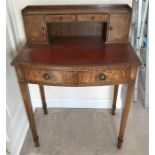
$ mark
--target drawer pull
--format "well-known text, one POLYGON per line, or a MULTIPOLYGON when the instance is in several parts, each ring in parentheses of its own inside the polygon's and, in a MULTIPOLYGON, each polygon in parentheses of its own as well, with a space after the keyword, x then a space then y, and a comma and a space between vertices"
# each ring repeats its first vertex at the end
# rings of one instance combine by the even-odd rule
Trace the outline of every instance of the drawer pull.
POLYGON ((44 72, 43 77, 45 80, 49 80, 51 78, 49 74, 45 73, 44 72))
POLYGON ((101 73, 99 76, 99 80, 105 80, 107 78, 105 74, 101 73))

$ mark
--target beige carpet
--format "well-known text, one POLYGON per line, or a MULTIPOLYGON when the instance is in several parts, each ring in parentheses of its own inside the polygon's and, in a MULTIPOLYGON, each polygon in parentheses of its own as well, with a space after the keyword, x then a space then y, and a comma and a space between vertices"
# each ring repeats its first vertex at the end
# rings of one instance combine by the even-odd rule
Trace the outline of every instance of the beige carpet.
POLYGON ((148 138, 149 134, 148 127, 148 109, 143 108, 142 104, 137 104, 133 103, 131 109, 127 126, 123 145, 122 149, 118 150, 116 146, 121 115, 121 110, 117 110, 115 116, 111 116, 110 110, 98 109, 66 109, 52 108, 48 109, 49 113, 48 115, 44 115, 42 109, 37 109, 35 112, 35 116, 38 132, 40 143, 40 147, 35 147, 33 142, 30 130, 28 132, 23 146, 20 155, 148 155, 148 148, 149 142, 148 138))

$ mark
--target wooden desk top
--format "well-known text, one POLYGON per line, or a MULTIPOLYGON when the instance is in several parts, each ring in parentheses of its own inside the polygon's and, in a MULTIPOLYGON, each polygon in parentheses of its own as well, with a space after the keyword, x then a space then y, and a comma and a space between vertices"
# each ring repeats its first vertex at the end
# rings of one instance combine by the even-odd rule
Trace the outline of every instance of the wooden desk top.
POLYGON ((53 41, 51 45, 35 45, 30 47, 24 47, 17 56, 12 63, 12 65, 23 64, 32 64, 56 66, 103 66, 101 65, 108 66, 117 66, 122 65, 120 66, 140 65, 140 62, 138 58, 130 45, 131 44, 105 44, 101 39, 93 37, 88 38, 82 37, 83 38, 79 37, 73 38, 75 37, 71 37, 67 38, 59 38, 53 39, 53 41))
POLYGON ((125 4, 121 4, 109 5, 103 4, 105 5, 47 5, 41 5, 29 6, 25 7, 22 11, 23 16, 24 15, 35 14, 33 15, 40 14, 62 14, 71 13, 75 14, 80 13, 103 13, 101 12, 108 13, 126 13, 131 11, 131 7, 125 4))

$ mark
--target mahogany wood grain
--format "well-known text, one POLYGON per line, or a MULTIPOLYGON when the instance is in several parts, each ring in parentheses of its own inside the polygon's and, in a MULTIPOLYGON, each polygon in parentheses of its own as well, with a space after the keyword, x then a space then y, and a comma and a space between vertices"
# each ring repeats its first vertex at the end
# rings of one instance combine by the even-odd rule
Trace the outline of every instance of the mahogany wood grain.
POLYGON ((46 23, 57 22, 72 22, 76 20, 76 16, 74 15, 46 15, 45 17, 45 21, 46 23))
POLYGON ((108 42, 128 42, 128 36, 129 32, 130 22, 131 15, 129 14, 111 14, 110 17, 110 21, 108 38, 108 42))
POLYGON ((52 84, 50 85, 55 84, 65 84, 63 85, 73 84, 73 73, 69 71, 68 72, 66 71, 58 71, 60 70, 53 71, 47 70, 43 69, 45 70, 32 69, 28 68, 24 68, 24 72, 25 80, 32 83, 35 82, 41 83, 52 84))
POLYGON ((24 15, 27 15, 32 14, 30 15, 43 14, 71 14, 76 13, 74 14, 83 13, 127 13, 131 12, 131 7, 127 5, 122 4, 120 5, 109 5, 103 4, 105 5, 50 5, 52 6, 48 5, 49 6, 45 5, 41 6, 40 5, 30 6, 25 7, 22 11, 23 16, 24 15))
POLYGON ((33 139, 36 147, 40 146, 39 145, 39 140, 36 127, 35 120, 34 118, 32 106, 29 92, 28 83, 25 82, 23 73, 21 67, 16 66, 16 71, 19 84, 19 85, 21 92, 24 104, 28 119, 32 133, 33 139))
POLYGON ((127 122, 129 112, 131 104, 133 94, 134 90, 134 84, 137 72, 137 67, 132 67, 131 70, 130 75, 130 79, 128 83, 128 86, 125 99, 125 103, 123 108, 121 120, 120 129, 118 139, 117 147, 120 148, 122 147, 122 144, 124 135, 127 122))
MULTIPOLYGON (((57 33, 66 32, 68 31, 67 27, 64 27, 58 26, 59 24, 64 23, 93 22, 106 23, 106 31, 104 28, 102 34, 106 35, 105 39, 102 40, 105 42, 120 42, 120 43, 124 42, 128 42, 128 35, 130 23, 131 9, 129 6, 125 5, 110 5, 112 6, 106 5, 84 5, 78 6, 80 5, 77 5, 73 6, 29 6, 23 9, 22 12, 23 15, 25 28, 27 36, 27 40, 29 44, 50 44, 51 42, 47 29, 49 28, 49 24, 52 23, 57 23, 58 29, 57 27, 57 33)), ((70 32, 68 33, 72 33, 72 28, 71 27, 70 32)), ((81 28, 82 32, 80 33, 83 33, 83 29, 81 28)), ((76 31, 76 26, 75 29, 76 31)))
POLYGON ((44 114, 47 114, 48 113, 46 101, 45 96, 44 86, 40 84, 39 87, 41 99, 44 112, 44 114))
POLYGON ((114 85, 114 93, 113 98, 112 111, 111 110, 112 115, 115 115, 116 105, 118 92, 119 85, 114 85))
POLYGON ((35 122, 33 113, 32 106, 30 98, 30 96, 28 88, 28 84, 24 82, 19 81, 19 85, 21 90, 24 103, 27 114, 27 115, 29 122, 33 137, 35 144, 36 147, 40 146, 39 145, 39 141, 37 131, 35 122))
POLYGON ((126 70, 121 69, 115 70, 117 69, 104 69, 106 70, 102 69, 104 70, 84 71, 82 71, 78 73, 78 80, 79 84, 94 84, 98 85, 109 84, 122 83, 126 83, 128 80, 128 72, 129 72, 126 68, 126 70), (101 77, 104 76, 103 78, 101 77))
POLYGON ((81 21, 82 23, 82 21, 87 22, 93 22, 91 21, 100 22, 107 22, 108 20, 108 14, 80 14, 78 15, 77 16, 77 21, 81 21))
POLYGON ((42 15, 38 15, 34 16, 36 15, 30 16, 31 15, 27 16, 22 17, 24 18, 25 28, 27 39, 29 43, 36 42, 43 42, 47 41, 47 37, 46 32, 45 24, 43 20, 43 16, 42 15))

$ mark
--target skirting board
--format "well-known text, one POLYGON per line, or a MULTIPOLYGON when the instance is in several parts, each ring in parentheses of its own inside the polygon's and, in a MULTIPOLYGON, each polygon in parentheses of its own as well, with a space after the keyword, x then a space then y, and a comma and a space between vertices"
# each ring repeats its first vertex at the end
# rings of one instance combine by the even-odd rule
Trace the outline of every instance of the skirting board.
MULTIPOLYGON (((52 108, 52 107, 55 108, 99 108, 110 109, 112 106, 112 100, 108 99, 96 99, 92 100, 80 99, 48 99, 46 100, 47 104, 47 107, 52 108)), ((41 100, 39 99, 32 99, 32 103, 34 108, 41 107, 42 107, 41 100)), ((122 100, 117 100, 117 109, 120 109, 122 106, 122 100)))
MULTIPOLYGON (((13 154, 11 155, 19 155, 22 147, 24 143, 27 133, 27 132, 29 128, 29 124, 27 120, 26 118, 25 124, 20 133, 21 133, 19 138, 21 139, 18 139, 18 144, 19 144, 17 148, 16 147, 14 151, 13 149, 13 154)), ((32 138, 32 140, 33 140, 33 139, 32 138)))
POLYGON ((9 138, 11 138, 10 140, 11 150, 8 151, 12 154, 10 155, 19 155, 20 152, 26 136, 29 126, 28 120, 26 115, 26 111, 24 116, 23 113, 25 110, 23 106, 19 106, 18 109, 17 109, 15 114, 12 118, 12 120, 10 126, 10 133, 12 130, 13 135, 9 138), (17 123, 18 121, 18 125, 17 123))

